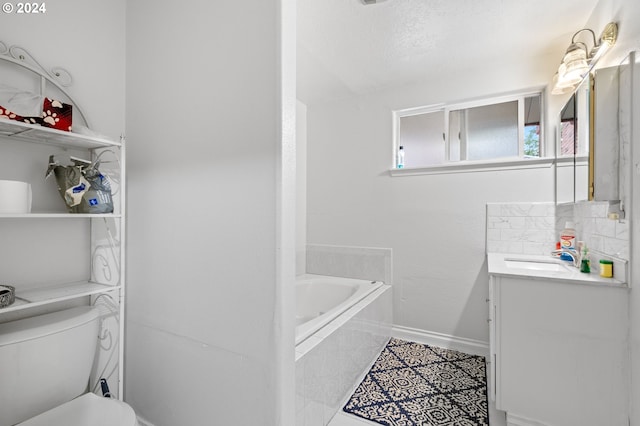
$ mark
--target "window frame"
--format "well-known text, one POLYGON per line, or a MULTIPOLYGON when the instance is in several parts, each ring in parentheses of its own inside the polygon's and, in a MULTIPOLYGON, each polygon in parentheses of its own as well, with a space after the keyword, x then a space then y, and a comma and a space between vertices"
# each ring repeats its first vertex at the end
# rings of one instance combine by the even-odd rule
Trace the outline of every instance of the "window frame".
POLYGON ((546 109, 544 88, 535 88, 533 89, 479 99, 468 100, 459 102, 443 103, 392 111, 393 128, 392 159, 392 165, 390 171, 392 175, 435 174, 433 173, 452 173, 469 171, 541 167, 550 167, 553 161, 553 157, 547 157, 547 148, 545 126, 545 115, 546 109), (485 106, 518 101, 518 156, 506 157, 499 157, 482 160, 451 160, 450 115, 451 111, 461 111, 472 108, 485 106), (444 112, 443 132, 445 155, 445 162, 440 164, 397 169, 395 163, 396 154, 400 145, 400 120, 405 117, 431 113, 444 112), (524 153, 525 145, 525 98, 540 96, 540 143, 540 157, 526 157, 524 153))

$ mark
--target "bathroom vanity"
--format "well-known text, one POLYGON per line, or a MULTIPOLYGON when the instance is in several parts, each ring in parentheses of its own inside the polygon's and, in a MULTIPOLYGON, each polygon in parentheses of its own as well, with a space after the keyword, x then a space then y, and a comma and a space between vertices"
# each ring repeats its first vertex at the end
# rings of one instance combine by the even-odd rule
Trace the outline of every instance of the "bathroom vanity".
POLYGON ((629 373, 627 339, 628 307, 628 286, 622 281, 593 274, 584 274, 570 264, 545 256, 514 255, 489 253, 488 258, 488 269, 490 277, 489 302, 490 346, 489 377, 490 398, 495 401, 497 409, 507 412, 507 425, 594 426, 622 426, 628 424, 628 381, 629 373))

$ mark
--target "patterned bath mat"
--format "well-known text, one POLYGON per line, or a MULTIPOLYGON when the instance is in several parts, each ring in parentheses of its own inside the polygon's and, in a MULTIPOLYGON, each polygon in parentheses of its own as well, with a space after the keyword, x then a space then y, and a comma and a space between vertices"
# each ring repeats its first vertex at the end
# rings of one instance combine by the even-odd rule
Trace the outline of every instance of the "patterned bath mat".
POLYGON ((344 407, 344 411, 383 425, 398 426, 489 426, 485 359, 483 357, 392 338, 344 407))

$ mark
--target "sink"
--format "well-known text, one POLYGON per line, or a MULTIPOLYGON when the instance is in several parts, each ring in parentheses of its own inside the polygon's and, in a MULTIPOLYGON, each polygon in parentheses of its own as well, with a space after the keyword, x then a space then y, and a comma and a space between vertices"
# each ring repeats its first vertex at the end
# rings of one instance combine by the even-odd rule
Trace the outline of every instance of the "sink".
POLYGON ((519 269, 533 270, 540 271, 553 271, 551 272, 567 271, 567 265, 562 264, 557 261, 549 260, 534 260, 506 258, 505 263, 508 268, 519 269))

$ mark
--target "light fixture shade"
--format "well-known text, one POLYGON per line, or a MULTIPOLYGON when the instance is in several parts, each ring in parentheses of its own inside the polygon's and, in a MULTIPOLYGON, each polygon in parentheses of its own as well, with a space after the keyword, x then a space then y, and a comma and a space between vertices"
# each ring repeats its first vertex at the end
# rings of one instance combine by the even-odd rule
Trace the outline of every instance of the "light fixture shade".
POLYGON ((553 85, 552 94, 557 95, 572 92, 581 79, 575 79, 571 80, 566 78, 566 67, 564 63, 561 63, 558 70, 555 74, 553 78, 553 85))
POLYGON ((566 67, 564 75, 559 77, 567 81, 580 81, 589 70, 589 64, 587 60, 587 55, 586 48, 577 43, 572 43, 567 50, 562 62, 566 67))
POLYGON ((580 74, 575 72, 571 73, 568 72, 566 64, 563 61, 560 65, 557 72, 558 78, 556 86, 561 87, 574 87, 579 84, 583 80, 580 74))
POLYGON ((553 86, 551 94, 554 95, 559 95, 572 92, 576 87, 572 84, 568 84, 564 81, 559 78, 559 74, 560 73, 556 72, 553 78, 553 86))

